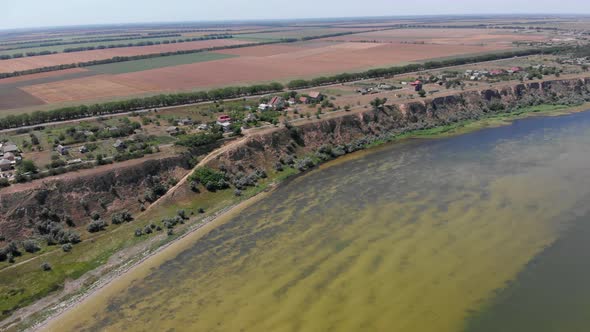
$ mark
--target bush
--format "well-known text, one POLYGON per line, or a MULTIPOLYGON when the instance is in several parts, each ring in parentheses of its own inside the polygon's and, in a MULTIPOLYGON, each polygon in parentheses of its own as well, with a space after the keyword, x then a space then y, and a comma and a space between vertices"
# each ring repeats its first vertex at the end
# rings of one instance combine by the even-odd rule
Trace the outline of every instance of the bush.
POLYGON ((94 220, 96 221, 92 221, 87 227, 88 232, 92 233, 96 233, 97 232, 102 231, 107 227, 107 223, 102 220, 94 220))
POLYGON ((41 267, 43 271, 50 271, 52 270, 52 266, 47 262, 45 262, 41 264, 41 267))
POLYGON ((34 253, 40 251, 41 249, 37 242, 33 240, 27 240, 23 241, 23 247, 26 252, 30 253, 34 253))
POLYGON ((147 234, 151 234, 152 232, 152 228, 148 225, 144 227, 143 233, 147 234))
POLYGON ((91 216, 92 220, 94 220, 95 221, 100 219, 100 214, 98 212, 94 211, 95 212, 92 212, 91 216))
POLYGON ((140 237, 144 234, 143 233, 142 229, 138 229, 140 228, 136 229, 134 233, 136 237, 140 237))
POLYGON ((118 225, 123 223, 132 221, 133 219, 132 215, 127 211, 123 211, 123 212, 113 214, 112 219, 112 224, 118 225))
POLYGON ((185 210, 178 210, 177 213, 177 215, 183 219, 189 219, 189 218, 186 214, 185 210))
POLYGON ((213 191, 225 189, 229 187, 224 174, 207 167, 198 167, 193 173, 190 177, 189 180, 201 183, 210 191, 213 191))
POLYGON ((62 245, 62 250, 65 252, 70 252, 73 248, 74 247, 70 244, 69 243, 62 245))
POLYGON ((175 235, 174 234, 174 233, 173 229, 168 229, 167 234, 169 236, 175 235))

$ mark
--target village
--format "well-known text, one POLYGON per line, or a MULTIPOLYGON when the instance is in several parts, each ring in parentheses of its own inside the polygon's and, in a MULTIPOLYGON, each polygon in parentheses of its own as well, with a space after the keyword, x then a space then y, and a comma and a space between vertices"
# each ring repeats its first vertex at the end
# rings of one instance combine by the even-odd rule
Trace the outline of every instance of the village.
POLYGON ((502 60, 487 64, 467 65, 435 70, 427 70, 393 77, 358 81, 313 89, 293 90, 265 96, 232 101, 217 101, 194 106, 184 106, 163 110, 153 109, 124 116, 115 116, 90 120, 82 120, 76 124, 67 124, 43 127, 0 134, 0 185, 5 186, 16 183, 102 165, 150 156, 156 158, 177 153, 183 149, 176 143, 185 135, 215 134, 228 140, 260 128, 279 125, 285 121, 308 121, 338 112, 346 112, 367 108, 374 98, 383 98, 391 102, 430 97, 450 91, 491 87, 495 84, 505 82, 521 82, 551 76, 555 77, 582 73, 588 70, 589 57, 581 58, 549 56, 532 56, 516 59, 502 60))

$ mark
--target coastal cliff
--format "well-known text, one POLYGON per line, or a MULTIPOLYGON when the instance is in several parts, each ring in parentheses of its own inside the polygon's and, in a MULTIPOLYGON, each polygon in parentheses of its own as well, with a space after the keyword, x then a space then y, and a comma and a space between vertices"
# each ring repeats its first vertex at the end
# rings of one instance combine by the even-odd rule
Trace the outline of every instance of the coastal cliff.
MULTIPOLYGON (((590 78, 525 83, 494 89, 470 91, 434 98, 427 98, 404 103, 391 103, 357 112, 346 112, 296 125, 289 125, 250 135, 245 139, 231 146, 207 161, 206 166, 223 171, 229 182, 234 185, 249 174, 263 170, 271 175, 284 167, 292 167, 304 170, 319 162, 361 149, 376 141, 382 141, 409 132, 454 124, 462 121, 483 119, 487 116, 512 112, 520 108, 544 104, 556 104, 575 105, 590 101, 590 78)), ((156 160, 149 160, 130 167, 117 167, 65 179, 45 180, 42 184, 18 190, 12 188, 0 190, 0 224, 2 235, 12 239, 23 239, 34 232, 35 221, 50 208, 53 214, 71 217, 76 226, 82 226, 91 220, 90 215, 94 212, 105 215, 125 209, 134 212, 139 211, 145 202, 144 194, 158 183, 170 186, 174 179, 179 179, 188 172, 190 155, 184 155, 156 160)), ((191 195, 190 184, 178 188, 181 196, 191 195)), ((174 194, 160 202, 166 205, 176 198, 174 194)))

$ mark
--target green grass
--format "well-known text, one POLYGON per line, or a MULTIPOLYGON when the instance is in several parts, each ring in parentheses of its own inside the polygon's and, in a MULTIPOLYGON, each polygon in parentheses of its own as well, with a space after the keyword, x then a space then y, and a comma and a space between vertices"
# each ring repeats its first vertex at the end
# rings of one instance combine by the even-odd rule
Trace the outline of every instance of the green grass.
POLYGON ((237 55, 233 55, 217 53, 204 52, 202 53, 197 53, 177 55, 165 57, 161 57, 131 61, 85 67, 87 69, 102 74, 118 74, 136 72, 153 69, 201 62, 217 60, 235 57, 237 55))

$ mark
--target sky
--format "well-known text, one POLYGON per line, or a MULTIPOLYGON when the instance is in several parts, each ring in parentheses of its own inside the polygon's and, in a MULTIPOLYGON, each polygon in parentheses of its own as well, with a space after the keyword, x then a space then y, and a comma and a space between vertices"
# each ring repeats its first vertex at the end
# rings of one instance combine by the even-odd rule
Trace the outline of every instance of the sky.
POLYGON ((590 14, 590 1, 586 0, 420 0, 416 1, 404 0, 270 0, 17 0, 0 0, 0 29, 76 25, 154 22, 237 20, 344 17, 462 14, 513 14, 534 13, 557 14, 590 14))

